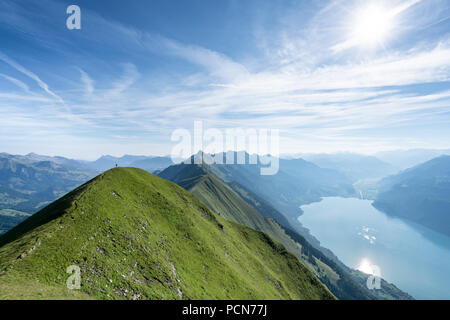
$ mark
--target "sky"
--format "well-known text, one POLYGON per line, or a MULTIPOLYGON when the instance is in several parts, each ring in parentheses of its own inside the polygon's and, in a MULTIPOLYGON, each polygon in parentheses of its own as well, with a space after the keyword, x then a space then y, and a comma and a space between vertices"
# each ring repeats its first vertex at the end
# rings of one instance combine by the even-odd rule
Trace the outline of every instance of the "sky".
POLYGON ((342 151, 372 153, 384 150, 423 148, 450 149, 450 0, 309 1, 291 0, 266 1, 258 0, 237 0, 67 1, 43 0, 37 1, 1 0, 0 8, 0 152, 23 154, 31 152, 82 159, 93 159, 105 154, 120 156, 124 154, 169 155, 174 145, 170 135, 177 129, 193 130, 194 121, 203 121, 206 128, 247 128, 280 130, 280 153, 333 152, 342 151), (68 5, 77 4, 81 10, 81 29, 69 30, 66 25, 68 5))

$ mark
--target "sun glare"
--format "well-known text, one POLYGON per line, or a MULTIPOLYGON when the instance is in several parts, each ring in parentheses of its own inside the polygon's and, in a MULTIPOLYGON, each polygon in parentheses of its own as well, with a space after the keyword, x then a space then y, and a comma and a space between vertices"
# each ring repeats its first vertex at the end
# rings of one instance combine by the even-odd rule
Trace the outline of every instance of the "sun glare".
POLYGON ((371 262, 367 259, 363 259, 360 264, 356 269, 364 273, 369 274, 374 274, 374 271, 372 267, 371 262))
POLYGON ((374 46, 382 44, 392 29, 393 25, 393 15, 389 10, 378 4, 371 4, 366 7, 361 9, 356 12, 353 33, 353 39, 357 44, 365 46, 374 46))

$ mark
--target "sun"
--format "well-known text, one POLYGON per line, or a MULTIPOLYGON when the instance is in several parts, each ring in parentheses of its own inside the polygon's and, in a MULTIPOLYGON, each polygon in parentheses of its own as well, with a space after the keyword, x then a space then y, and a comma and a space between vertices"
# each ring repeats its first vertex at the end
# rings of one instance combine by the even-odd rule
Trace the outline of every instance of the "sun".
POLYGON ((355 19, 352 32, 353 43, 362 46, 377 46, 382 45, 393 28, 393 19, 394 15, 391 10, 388 9, 379 4, 374 3, 355 11, 355 19))
POLYGON ((363 259, 360 263, 360 264, 356 269, 364 273, 369 274, 374 274, 374 271, 372 267, 371 262, 367 259, 363 259))
POLYGON ((350 14, 345 21, 344 26, 346 40, 340 42, 333 46, 333 50, 337 52, 356 47, 367 49, 375 50, 379 48, 385 48, 388 42, 397 32, 399 20, 397 16, 411 6, 394 7, 386 1, 380 1, 367 3, 361 7, 347 10, 350 14))

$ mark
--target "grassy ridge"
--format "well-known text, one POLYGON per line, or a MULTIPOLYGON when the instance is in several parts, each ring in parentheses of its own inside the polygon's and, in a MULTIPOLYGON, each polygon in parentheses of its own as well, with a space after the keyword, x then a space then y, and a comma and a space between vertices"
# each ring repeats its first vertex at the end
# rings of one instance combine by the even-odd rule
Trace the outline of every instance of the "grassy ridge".
POLYGON ((109 171, 75 190, 44 209, 0 238, 0 298, 22 298, 24 292, 30 292, 25 298, 90 298, 113 299, 333 299, 334 297, 318 279, 281 245, 262 233, 226 220, 213 214, 200 200, 177 185, 156 177, 142 170, 129 168, 117 168, 109 171), (74 264, 81 268, 81 291, 69 290, 64 287, 67 279, 66 268, 74 264))

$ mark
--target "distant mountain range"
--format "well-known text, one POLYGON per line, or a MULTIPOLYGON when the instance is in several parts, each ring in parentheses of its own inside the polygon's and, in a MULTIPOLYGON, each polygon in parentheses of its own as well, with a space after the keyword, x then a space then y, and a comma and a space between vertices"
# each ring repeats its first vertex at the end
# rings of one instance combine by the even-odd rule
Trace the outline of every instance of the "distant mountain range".
POLYGON ((0 210, 5 209, 11 209, 27 213, 33 213, 71 190, 96 175, 96 173, 81 163, 77 161, 60 157, 49 157, 32 154, 24 156, 1 153, 0 156, 0 210))
POLYGON ((450 155, 450 149, 412 149, 410 150, 399 150, 380 152, 374 155, 379 159, 388 163, 389 163, 397 168, 402 170, 410 168, 433 159, 434 158, 444 155, 450 155))
POLYGON ((67 298, 90 299, 279 299, 335 299, 330 292, 307 267, 284 247, 266 234, 227 220, 215 214, 193 195, 172 183, 154 176, 140 169, 128 168, 113 168, 61 198, 0 237, 0 299, 60 299, 67 298), (66 286, 67 276, 66 269, 70 266, 80 269, 80 290, 69 290, 66 286))
POLYGON ((118 158, 110 156, 104 156, 95 161, 82 161, 58 157, 45 156, 32 153, 25 155, 12 155, 0 152, 0 234, 8 230, 22 221, 27 217, 103 171, 115 167, 115 165, 141 168, 150 172, 161 170, 173 164, 169 157, 132 156, 128 155, 118 158))
POLYGON ((450 156, 441 156, 427 162, 403 171, 399 174, 387 177, 379 182, 378 190, 378 195, 373 205, 377 208, 389 214, 409 219, 430 228, 448 235, 450 235, 450 156))
POLYGON ((161 170, 169 166, 174 164, 170 157, 146 156, 141 156, 125 155, 121 157, 115 157, 106 155, 101 157, 95 161, 91 162, 84 162, 88 167, 99 172, 102 172, 109 169, 114 167, 117 165, 123 167, 133 167, 142 169, 147 171, 151 173, 158 170, 161 170))
POLYGON ((323 168, 328 168, 333 169, 345 174, 354 181, 365 179, 375 179, 384 177, 388 175, 397 173, 402 170, 413 167, 420 164, 442 155, 450 155, 450 149, 412 149, 410 150, 396 150, 379 152, 373 155, 363 155, 355 153, 344 152, 336 153, 317 153, 319 154, 308 153, 288 154, 282 155, 282 158, 289 160, 301 158, 311 162, 323 168))
POLYGON ((315 164, 320 167, 332 169, 341 172, 354 182, 363 179, 372 179, 381 178, 399 171, 400 170, 393 165, 383 161, 374 156, 368 156, 351 153, 338 153, 334 154, 316 154, 304 155, 303 158, 315 164))

